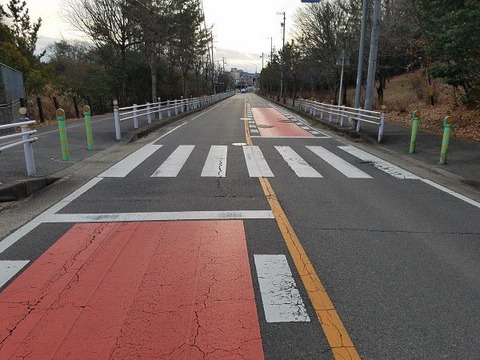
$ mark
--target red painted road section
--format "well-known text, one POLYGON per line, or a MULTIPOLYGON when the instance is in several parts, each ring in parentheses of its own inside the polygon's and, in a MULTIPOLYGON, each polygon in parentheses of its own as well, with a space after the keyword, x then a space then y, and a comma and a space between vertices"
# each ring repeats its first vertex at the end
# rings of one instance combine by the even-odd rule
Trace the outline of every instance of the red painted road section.
POLYGON ((272 108, 252 108, 253 115, 261 136, 271 136, 308 137, 315 137, 313 135, 293 123, 287 118, 276 110, 272 108))
POLYGON ((192 221, 188 222, 155 222, 76 225, 0 294, 0 359, 20 358, 41 359, 264 359, 243 225, 243 221, 192 221))

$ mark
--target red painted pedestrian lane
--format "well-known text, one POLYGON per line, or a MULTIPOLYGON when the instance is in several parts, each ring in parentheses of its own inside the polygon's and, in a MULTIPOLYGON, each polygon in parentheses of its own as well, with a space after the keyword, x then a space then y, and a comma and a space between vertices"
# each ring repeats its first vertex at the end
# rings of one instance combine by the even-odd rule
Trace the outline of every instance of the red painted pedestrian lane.
POLYGON ((300 137, 315 137, 307 131, 301 128, 276 110, 272 108, 252 108, 252 113, 261 136, 277 136, 300 137))
POLYGON ((244 230, 242 221, 181 221, 175 222, 160 222, 77 224, 0 294, 0 359, 20 358, 43 359, 264 359, 244 230))

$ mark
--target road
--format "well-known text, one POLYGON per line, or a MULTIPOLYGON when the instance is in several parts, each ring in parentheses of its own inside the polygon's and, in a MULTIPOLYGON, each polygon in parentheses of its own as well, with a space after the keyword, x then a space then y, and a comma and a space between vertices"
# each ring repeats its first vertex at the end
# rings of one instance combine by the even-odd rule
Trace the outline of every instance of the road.
POLYGON ((62 183, 52 186, 51 206, 0 242, 0 267, 4 285, 0 294, 0 358, 23 358, 256 359, 413 359, 478 359, 480 324, 480 204, 433 183, 422 174, 407 170, 366 151, 362 146, 309 127, 298 117, 252 94, 239 94, 124 148, 91 169, 85 169, 85 183, 68 196, 62 183))

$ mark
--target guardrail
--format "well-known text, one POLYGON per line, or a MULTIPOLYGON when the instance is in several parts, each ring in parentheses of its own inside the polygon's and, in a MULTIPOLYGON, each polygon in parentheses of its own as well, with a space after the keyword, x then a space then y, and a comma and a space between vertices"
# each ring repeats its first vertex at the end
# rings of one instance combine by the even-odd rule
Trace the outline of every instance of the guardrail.
POLYGON ((382 111, 376 111, 366 110, 359 108, 354 108, 323 103, 311 100, 303 99, 299 99, 297 102, 299 110, 306 112, 315 117, 319 115, 321 120, 325 120, 327 116, 329 122, 334 122, 342 127, 350 121, 355 125, 356 131, 360 131, 361 125, 362 122, 376 125, 379 127, 377 141, 381 142, 383 138, 385 123, 385 106, 382 106, 382 111))
POLYGON ((121 140, 121 122, 133 119, 134 129, 138 129, 139 125, 139 118, 146 115, 148 124, 151 124, 153 115, 160 120, 163 118, 164 114, 168 117, 199 109, 221 100, 234 94, 234 92, 228 92, 214 95, 183 99, 167 100, 162 102, 160 98, 154 103, 148 103, 139 105, 135 104, 125 107, 118 107, 118 103, 114 100, 114 116, 116 140, 121 140))
POLYGON ((37 130, 30 130, 30 125, 35 123, 36 121, 23 117, 21 122, 3 125, 0 125, 0 130, 20 128, 22 132, 6 135, 0 136, 0 153, 6 150, 20 145, 24 145, 24 150, 27 173, 30 176, 34 176, 36 172, 32 143, 39 138, 31 136, 37 132, 37 130), (21 137, 21 139, 12 142, 11 140, 19 138, 21 137))

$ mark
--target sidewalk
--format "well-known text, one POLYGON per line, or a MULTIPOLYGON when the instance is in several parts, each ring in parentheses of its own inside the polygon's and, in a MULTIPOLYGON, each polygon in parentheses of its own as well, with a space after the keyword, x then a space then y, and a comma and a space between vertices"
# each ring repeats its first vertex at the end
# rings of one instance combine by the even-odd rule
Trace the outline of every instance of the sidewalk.
POLYGON ((34 156, 36 168, 36 176, 32 177, 27 176, 23 146, 17 146, 6 150, 0 154, 0 202, 14 201, 25 197, 35 192, 59 179, 58 173, 63 170, 102 151, 113 146, 124 145, 159 128, 171 123, 195 112, 195 111, 186 112, 169 118, 165 110, 162 120, 154 119, 149 125, 146 116, 139 116, 139 128, 134 130, 133 119, 127 120, 121 123, 122 140, 118 141, 115 138, 115 131, 113 113, 91 117, 92 123, 94 150, 87 150, 87 143, 85 125, 83 118, 67 120, 66 127, 70 156, 70 160, 64 161, 62 156, 58 126, 55 121, 50 125, 34 128, 39 131, 34 135, 39 139, 33 143, 34 156))
POLYGON ((479 191, 480 189, 480 142, 464 140, 452 137, 450 141, 446 164, 442 165, 439 164, 442 141, 443 135, 435 133, 419 130, 417 136, 415 153, 409 155, 409 148, 411 132, 411 128, 388 123, 388 113, 387 111, 385 130, 382 143, 377 143, 378 126, 363 123, 362 128, 360 132, 356 132, 354 128, 349 124, 342 127, 332 122, 322 121, 317 117, 315 118, 309 114, 300 111, 292 106, 292 100, 288 99, 286 105, 269 98, 267 99, 320 124, 325 127, 353 138, 359 138, 375 147, 379 147, 388 152, 408 160, 422 165, 435 172, 444 174, 448 172, 459 178, 461 183, 479 191))

